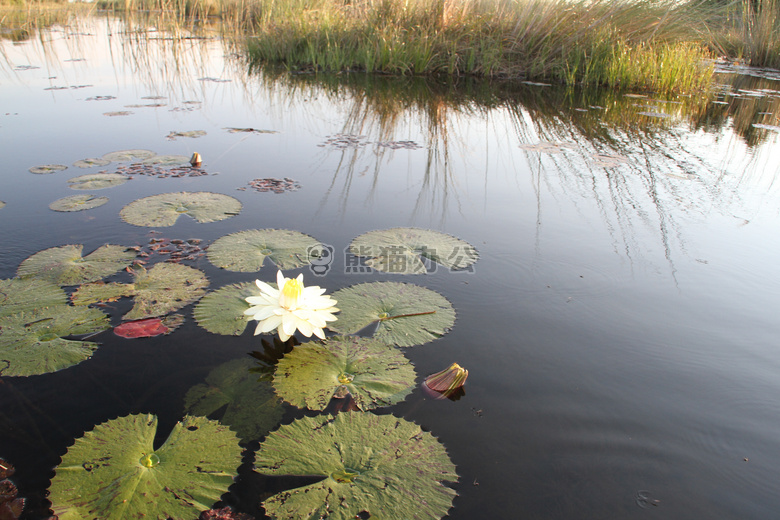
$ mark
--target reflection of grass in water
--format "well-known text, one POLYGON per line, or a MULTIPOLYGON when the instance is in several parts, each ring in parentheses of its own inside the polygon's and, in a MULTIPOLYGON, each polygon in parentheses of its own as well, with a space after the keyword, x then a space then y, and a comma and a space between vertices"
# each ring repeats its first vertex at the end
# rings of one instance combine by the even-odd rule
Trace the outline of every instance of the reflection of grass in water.
POLYGON ((95 11, 94 4, 81 2, 75 3, 48 1, 44 2, 38 1, 16 1, 0 0, 0 38, 15 41, 24 41, 29 39, 40 29, 50 27, 54 25, 63 25, 71 23, 76 16, 89 14, 95 11))

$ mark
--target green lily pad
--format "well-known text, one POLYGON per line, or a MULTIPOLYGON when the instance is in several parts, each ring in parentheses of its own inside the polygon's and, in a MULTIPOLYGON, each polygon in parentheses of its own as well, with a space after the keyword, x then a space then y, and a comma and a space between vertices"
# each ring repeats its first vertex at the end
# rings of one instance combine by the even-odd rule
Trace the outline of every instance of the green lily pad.
POLYGON ((285 410, 269 381, 259 381, 258 376, 250 371, 256 364, 252 358, 240 358, 225 363, 212 370, 206 378, 206 384, 199 384, 189 389, 185 397, 185 412, 193 415, 208 416, 224 408, 224 413, 219 420, 230 427, 246 442, 258 440, 267 434, 281 422, 285 410))
POLYGON ((343 397, 348 391, 359 410, 364 410, 393 405, 404 400, 413 389, 416 375, 411 362, 396 348, 376 340, 353 336, 329 338, 322 343, 309 342, 295 348, 278 362, 274 379, 274 388, 283 399, 299 408, 307 408, 315 410, 325 410, 332 397, 343 397))
POLYGON ((475 248, 467 242, 437 231, 413 228, 394 228, 369 232, 355 238, 350 245, 350 253, 370 259, 365 263, 378 271, 400 274, 421 274, 427 272, 423 258, 452 270, 469 268, 477 259, 478 254, 475 248))
POLYGON ((156 155, 142 161, 142 163, 146 165, 165 166, 171 166, 185 164, 189 164, 190 158, 182 155, 156 155))
POLYGON ((179 309, 197 300, 203 295, 208 284, 208 280, 203 272, 185 265, 170 263, 160 263, 147 270, 140 266, 133 271, 134 282, 129 284, 113 283, 94 283, 82 285, 72 294, 71 298, 74 304, 83 306, 100 302, 112 301, 124 296, 133 296, 135 301, 132 309, 122 319, 128 321, 151 317, 162 316, 179 309))
POLYGON ((121 218, 127 223, 138 226, 157 227, 165 227, 174 225, 179 216, 184 214, 188 215, 200 223, 219 221, 236 215, 241 211, 242 205, 237 199, 226 195, 208 192, 178 192, 156 195, 139 199, 128 204, 120 212, 121 218))
POLYGON ((274 495, 262 502, 267 514, 277 520, 326 518, 330 520, 345 520, 368 515, 372 518, 425 519, 439 519, 446 515, 457 493, 444 483, 457 482, 458 476, 444 446, 430 433, 424 431, 415 423, 389 415, 378 416, 368 412, 347 412, 334 416, 304 417, 271 433, 261 445, 256 457, 255 470, 264 475, 304 475, 325 477, 316 483, 274 495))
POLYGON ((212 264, 218 267, 232 271, 247 272, 255 272, 260 270, 266 258, 270 259, 280 270, 287 270, 297 268, 308 264, 311 259, 310 251, 319 251, 322 246, 317 240, 310 236, 293 230, 267 229, 256 229, 237 232, 219 238, 208 248, 207 255, 212 264))
POLYGON ((197 138, 206 135, 206 131, 200 130, 195 130, 191 131, 172 131, 165 137, 170 140, 174 140, 178 137, 197 138))
POLYGON ((108 318, 97 309, 78 309, 67 305, 67 296, 61 288, 45 280, 17 279, 0 280, 0 376, 27 376, 52 372, 74 365, 90 357, 97 346, 95 342, 62 339, 66 336, 97 333, 109 327, 108 318))
POLYGON ((53 173, 67 169, 67 165, 55 164, 49 164, 45 165, 42 165, 29 168, 29 172, 36 174, 49 174, 53 173))
POLYGON ((110 164, 110 160, 103 158, 89 158, 74 162, 74 166, 81 168, 101 167, 110 164))
POLYGON ((438 293, 429 289, 412 284, 392 282, 374 282, 360 284, 336 291, 332 295, 341 310, 338 320, 328 325, 329 329, 344 335, 356 333, 371 326, 367 331, 376 339, 388 344, 403 347, 423 344, 438 338, 448 332, 455 322, 455 311, 450 302, 438 293))
POLYGON ((250 307, 245 298, 251 296, 257 296, 258 291, 255 282, 243 282, 245 283, 227 285, 205 295, 196 305, 193 311, 194 318, 201 327, 214 334, 240 336, 246 328, 246 324, 253 320, 251 316, 244 315, 244 311, 250 307))
POLYGON ((63 212, 73 212, 82 211, 95 208, 103 205, 107 203, 109 199, 108 197, 99 197, 89 194, 79 194, 58 199, 49 204, 49 208, 54 211, 63 212))
POLYGON ((35 278, 48 280, 61 286, 77 285, 95 281, 111 275, 130 265, 136 257, 136 251, 117 245, 106 245, 102 246, 83 258, 82 255, 83 245, 65 245, 44 250, 34 254, 22 262, 17 271, 17 276, 21 278, 35 278))
POLYGON ((149 413, 122 417, 102 423, 75 441, 63 457, 51 482, 49 499, 55 514, 61 520, 78 520, 97 518, 104 520, 122 520, 131 518, 188 520, 197 517, 200 511, 209 509, 231 485, 241 462, 241 449, 233 432, 217 422, 200 417, 186 417, 175 425, 166 442, 156 451, 153 444, 157 429, 157 418, 149 413))
POLYGON ((108 188, 121 185, 128 181, 129 177, 120 174, 110 173, 98 173, 96 174, 88 174, 79 176, 68 180, 68 187, 75 190, 95 190, 108 188))
POLYGON ((8 316, 22 312, 28 312, 36 309, 67 304, 67 295, 60 287, 45 280, 13 278, 15 279, 0 279, 0 317, 8 316))
POLYGON ((127 150, 117 151, 105 154, 102 158, 112 162, 124 162, 141 161, 147 159, 156 155, 156 153, 149 150, 134 149, 132 150, 127 150))

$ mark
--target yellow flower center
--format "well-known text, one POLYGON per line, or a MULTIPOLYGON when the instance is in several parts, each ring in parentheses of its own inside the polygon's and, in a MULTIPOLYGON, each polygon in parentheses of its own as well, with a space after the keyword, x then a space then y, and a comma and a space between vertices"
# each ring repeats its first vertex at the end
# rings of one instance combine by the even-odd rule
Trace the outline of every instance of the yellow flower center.
POLYGON ((290 310, 298 308, 303 291, 303 284, 296 279, 288 279, 283 286, 282 293, 280 299, 280 305, 290 310))

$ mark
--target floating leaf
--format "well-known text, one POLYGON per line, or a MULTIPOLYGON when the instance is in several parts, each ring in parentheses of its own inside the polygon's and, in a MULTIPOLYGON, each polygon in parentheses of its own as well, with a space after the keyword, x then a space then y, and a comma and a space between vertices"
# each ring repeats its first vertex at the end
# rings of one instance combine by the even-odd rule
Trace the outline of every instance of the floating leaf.
POLYGON ((451 507, 456 492, 442 482, 456 482, 458 477, 444 447, 431 433, 423 431, 417 424, 391 415, 378 416, 368 412, 346 412, 334 416, 304 417, 271 433, 261 445, 256 457, 255 468, 260 474, 323 476, 323 481, 274 495, 262 502, 267 514, 275 519, 313 519, 344 520, 364 517, 432 520, 442 518, 451 507))
POLYGON ((242 334, 248 322, 252 320, 251 316, 244 315, 244 311, 250 307, 245 298, 251 296, 257 296, 258 290, 255 282, 244 282, 244 283, 228 285, 220 288, 204 296, 196 305, 193 312, 194 318, 199 325, 208 331, 215 334, 238 336, 242 334))
POLYGON ((520 144, 519 147, 524 150, 535 151, 546 153, 561 153, 566 150, 575 150, 577 146, 572 143, 550 142, 540 142, 534 144, 528 143, 520 144))
POLYGON ((170 132, 165 138, 169 140, 174 140, 179 137, 197 138, 206 135, 206 132, 201 130, 196 130, 192 131, 185 131, 181 132, 175 131, 170 132))
POLYGON ((97 309, 72 307, 65 304, 57 304, 16 313, 0 316, 0 376, 27 376, 53 372, 69 367, 89 358, 98 345, 93 342, 63 339, 66 336, 97 333, 109 327, 108 318, 97 309))
POLYGON ((455 311, 448 300, 432 290, 412 284, 389 282, 374 282, 355 285, 335 292, 332 296, 338 303, 341 312, 337 321, 327 327, 340 334, 354 334, 370 325, 374 326, 373 337, 386 343, 403 347, 423 344, 442 336, 453 326, 455 319, 455 311))
POLYGON ((121 520, 133 518, 182 520, 195 518, 199 512, 210 508, 231 485, 241 462, 241 449, 234 433, 225 426, 201 417, 186 417, 175 425, 166 442, 156 451, 153 444, 157 428, 157 418, 150 414, 140 414, 113 419, 97 426, 74 443, 63 457, 51 482, 49 499, 59 520, 78 520, 98 518, 102 520, 121 520))
POLYGON ((75 305, 87 305, 99 302, 112 301, 124 296, 134 296, 135 301, 134 306, 122 319, 127 321, 150 317, 162 316, 179 309, 197 300, 203 295, 208 284, 205 274, 194 268, 185 265, 170 263, 160 263, 148 270, 140 267, 133 271, 134 282, 130 284, 108 283, 110 284, 96 283, 82 285, 72 294, 72 300, 75 305))
POLYGON ((45 165, 42 165, 29 168, 29 172, 36 174, 49 174, 53 173, 67 169, 67 165, 53 164, 49 164, 45 165))
POLYGON ((643 112, 639 112, 639 115, 642 115, 647 117, 663 119, 673 117, 669 114, 663 113, 650 111, 647 111, 643 112))
POLYGON ((462 367, 457 363, 454 363, 446 369, 428 376, 422 384, 423 389, 433 398, 438 399, 448 398, 455 400, 465 394, 462 388, 466 381, 468 376, 468 371, 462 367))
POLYGON ((184 322, 184 318, 180 313, 162 318, 149 318, 126 322, 114 328, 114 333, 120 337, 131 338, 152 337, 170 334, 184 322))
POLYGON ((0 317, 47 307, 67 304, 67 295, 60 287, 48 281, 33 279, 15 279, 0 279, 0 317))
POLYGON ((256 272, 262 267, 267 257, 280 269, 287 270, 307 265, 311 259, 310 253, 321 249, 322 245, 312 237, 296 231, 273 229, 261 229, 241 231, 221 237, 209 246, 207 253, 208 258, 215 266, 233 271, 246 272, 256 272))
POLYGON ((77 161, 72 165, 81 168, 99 167, 108 165, 111 161, 107 159, 103 158, 90 158, 77 161))
POLYGON ((0 201, 0 209, 6 206, 6 202, 2 201, 0 201))
POLYGON ((348 391, 359 409, 364 410, 393 405, 404 400, 414 385, 416 374, 409 360, 396 348, 376 340, 352 336, 328 338, 324 343, 309 342, 295 348, 278 362, 274 379, 274 388, 283 399, 299 408, 307 408, 315 410, 325 410, 332 397, 343 397, 348 391))
POLYGON ((95 174, 88 174, 79 176, 68 180, 68 187, 75 190, 95 190, 108 188, 121 185, 128 181, 129 177, 120 174, 112 173, 97 173, 95 174))
POLYGON ((219 221, 237 215, 241 210, 242 204, 236 199, 226 195, 208 192, 179 192, 156 195, 136 200, 125 206, 120 212, 121 218, 130 224, 138 226, 157 227, 173 226, 180 215, 185 214, 201 223, 219 221))
POLYGON ((191 388, 185 396, 185 411, 190 414, 208 416, 225 407, 224 413, 220 420, 223 424, 229 425, 246 442, 260 439, 277 426, 282 419, 284 410, 279 399, 269 381, 260 381, 258 375, 249 371, 257 364, 250 358, 240 358, 225 363, 212 370, 206 378, 206 384, 199 384, 191 388))
POLYGON ((136 256, 136 251, 117 245, 106 245, 102 246, 83 258, 82 255, 83 245, 65 245, 44 250, 34 254, 22 262, 17 271, 17 276, 24 278, 31 277, 48 280, 58 285, 77 285, 95 281, 111 275, 130 265, 136 256))
POLYGON ((103 205, 107 203, 109 199, 108 197, 99 197, 89 194, 79 194, 58 199, 49 204, 49 208, 54 211, 63 212, 73 212, 82 211, 95 208, 103 205))
POLYGON ((133 150, 127 150, 117 151, 105 154, 102 158, 113 162, 124 162, 139 161, 147 159, 156 155, 155 152, 148 150, 135 149, 133 150))
POLYGON ((107 112, 103 113, 103 115, 111 117, 124 116, 132 115, 134 113, 131 111, 109 111, 111 112, 107 112))
POLYGON ((228 127, 227 130, 231 133, 247 133, 270 134, 274 134, 279 133, 278 131, 261 129, 249 128, 240 128, 228 127))
POLYGON ((169 166, 185 164, 189 164, 189 158, 185 156, 181 155, 156 155, 143 161, 142 164, 146 165, 165 166, 169 166))
POLYGON ((422 257, 451 269, 463 269, 472 265, 478 259, 478 253, 472 245, 453 236, 436 231, 413 228, 393 228, 391 229, 369 232, 355 238, 350 245, 350 253, 370 259, 365 263, 379 271, 400 274, 419 274, 427 272, 422 257))

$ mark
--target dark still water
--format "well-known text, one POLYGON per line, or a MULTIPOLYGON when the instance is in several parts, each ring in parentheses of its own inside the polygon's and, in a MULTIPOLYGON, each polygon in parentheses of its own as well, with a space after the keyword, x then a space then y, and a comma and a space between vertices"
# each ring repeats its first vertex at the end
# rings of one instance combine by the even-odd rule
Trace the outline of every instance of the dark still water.
MULTIPOLYGON (((429 344, 403 349, 421 378, 457 362, 470 371, 462 399, 432 400, 418 388, 401 403, 384 411, 420 424, 444 443, 460 477, 448 519, 774 519, 780 510, 780 321, 780 141, 780 80, 723 74, 718 92, 707 98, 652 99, 609 92, 562 92, 545 85, 429 82, 413 79, 251 72, 218 38, 173 38, 164 32, 132 30, 117 20, 96 19, 43 30, 27 41, 0 41, 0 201, 0 279, 13 278, 21 261, 44 248, 83 243, 85 254, 105 244, 147 245, 152 238, 213 240, 240 230, 271 228, 298 230, 334 248, 333 261, 324 277, 305 267, 286 272, 332 292, 361 282, 404 281, 436 290, 453 304, 458 319, 450 332, 429 344), (479 249, 473 269, 413 275, 349 272, 354 258, 344 252, 354 238, 369 231, 396 227, 430 228, 459 237, 479 249), (135 227, 120 220, 120 208, 140 197, 179 191, 210 191, 234 196, 244 205, 238 216, 209 224, 182 217, 172 228, 135 227), (202 155, 204 176, 175 178, 140 175, 120 186, 86 192, 70 190, 67 181, 80 174, 117 171, 118 163, 81 169, 74 162, 128 149, 146 149, 162 155, 202 155), (54 200, 82 192, 110 198, 106 205, 66 214, 48 209, 54 200), (258 178, 290 179, 301 187, 283 193, 259 192, 249 183, 258 178), (30 167, 63 164, 69 168, 49 174, 30 174, 30 167)), ((215 336, 194 323, 191 304, 182 311, 187 321, 170 336, 123 340, 109 330, 92 338, 102 344, 90 359, 55 373, 0 379, 0 455, 18 468, 13 480, 28 503, 24 518, 47 518, 49 478, 74 439, 109 419, 137 413, 156 413, 160 422, 159 443, 184 414, 184 395, 214 368, 260 348, 260 336, 215 336)), ((248 461, 227 503, 262 518, 261 501, 289 484, 252 475, 248 461)), ((212 289, 257 278, 274 282, 277 268, 267 264, 256 274, 220 270, 202 256, 182 262, 206 272, 212 289)), ((120 300, 102 308, 117 326, 130 304, 120 300)), ((288 405, 283 423, 303 415, 288 405)))

